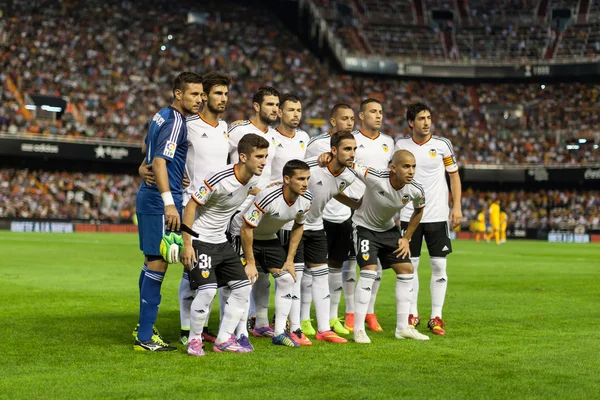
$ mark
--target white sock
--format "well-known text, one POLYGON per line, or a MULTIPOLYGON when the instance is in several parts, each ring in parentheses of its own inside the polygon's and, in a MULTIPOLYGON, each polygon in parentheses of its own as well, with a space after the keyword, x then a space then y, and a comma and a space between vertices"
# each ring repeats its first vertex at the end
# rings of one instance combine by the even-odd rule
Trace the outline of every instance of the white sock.
POLYGON ((346 313, 354 313, 354 306, 355 300, 354 298, 356 282, 357 277, 356 272, 356 260, 351 259, 343 263, 342 272, 343 288, 346 306, 346 313))
POLYGON ((304 270, 303 276, 301 282, 301 320, 310 320, 310 315, 312 300, 312 289, 313 279, 311 271, 307 266, 304 270))
POLYGON ((415 316, 419 316, 418 309, 418 303, 419 285, 418 266, 419 268, 420 257, 414 257, 410 258, 413 268, 414 272, 413 285, 413 289, 411 295, 411 305, 409 313, 415 316))
POLYGON ((338 317, 338 310, 342 292, 342 268, 328 268, 329 274, 328 278, 330 298, 330 320, 338 317))
POLYGON ((330 298, 328 276, 328 269, 327 265, 319 265, 320 266, 311 269, 311 273, 313 277, 312 290, 312 294, 315 310, 318 328, 318 332, 330 331, 329 317, 330 307, 330 298))
POLYGON ((431 318, 439 317, 442 318, 442 310, 444 303, 447 287, 448 278, 446 272, 447 259, 444 257, 430 257, 430 263, 432 270, 430 285, 431 296, 432 300, 432 305, 431 318))
MULTIPOLYGON (((249 308, 249 312, 248 317, 256 317, 256 310, 254 296, 254 287, 253 285, 252 292, 252 293, 250 297, 249 308)), ((260 275, 260 270, 259 273, 260 275)))
POLYGON ((286 271, 282 273, 274 276, 276 284, 275 293, 275 318, 274 335, 278 335, 284 333, 286 325, 286 322, 290 313, 293 300, 292 299, 292 292, 294 284, 294 278, 286 271))
POLYGON ((372 288, 377 275, 377 271, 365 270, 361 270, 358 281, 355 288, 355 323, 354 328, 357 329, 363 328, 364 330, 365 319, 372 293, 372 288))
POLYGON ((231 290, 227 287, 222 287, 218 289, 219 304, 219 308, 220 320, 224 319, 223 318, 223 314, 225 306, 226 303, 231 292, 231 290))
POLYGON ((253 292, 255 309, 256 322, 255 327, 269 327, 268 311, 270 292, 270 283, 269 276, 271 275, 260 271, 258 278, 254 284, 252 292, 253 292))
POLYGON ((244 311, 237 326, 235 330, 236 338, 239 339, 243 335, 249 337, 247 320, 248 320, 249 309, 250 305, 250 299, 252 298, 251 289, 248 294, 248 298, 244 308, 244 311))
POLYGON ((411 295, 410 291, 413 285, 413 274, 397 274, 395 291, 397 320, 396 329, 399 330, 405 329, 409 327, 408 321, 411 299, 411 295))
POLYGON ((374 308, 381 281, 382 275, 382 267, 378 259, 377 270, 377 276, 374 281, 372 291, 370 302, 368 307, 367 314, 373 314, 375 313, 374 308))
POLYGON ((209 314, 210 305, 216 294, 217 288, 217 284, 209 284, 198 287, 195 297, 191 305, 190 331, 189 340, 196 339, 202 340, 202 334, 205 322, 209 314))
POLYGON ((300 328, 300 324, 301 320, 300 318, 301 298, 301 283, 303 278, 304 264, 295 264, 296 280, 293 285, 292 294, 292 304, 289 316, 290 324, 290 331, 293 332, 300 328))
POLYGON ((231 294, 225 304, 223 316, 221 322, 217 340, 220 343, 227 342, 233 334, 242 316, 246 307, 251 289, 251 283, 247 280, 228 281, 228 285, 231 290, 231 294))
POLYGON ((182 278, 180 282, 178 293, 180 313, 180 320, 181 330, 190 330, 190 311, 192 302, 194 299, 196 291, 190 289, 190 284, 188 272, 184 272, 182 278))

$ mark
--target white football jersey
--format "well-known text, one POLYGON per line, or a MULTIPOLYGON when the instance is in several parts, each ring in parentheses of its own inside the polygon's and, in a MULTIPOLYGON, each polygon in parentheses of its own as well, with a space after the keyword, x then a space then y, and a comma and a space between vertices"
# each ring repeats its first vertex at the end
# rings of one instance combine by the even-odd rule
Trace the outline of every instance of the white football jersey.
POLYGON ((256 240, 266 240, 277 239, 277 232, 286 224, 290 222, 303 225, 311 206, 312 196, 308 190, 305 194, 300 196, 291 204, 286 200, 283 190, 283 186, 279 185, 261 191, 256 197, 254 202, 244 211, 235 216, 230 226, 230 234, 239 236, 242 224, 246 223, 255 228, 253 233, 256 240))
MULTIPOLYGON (((351 209, 339 202, 335 199, 331 199, 327 204, 322 215, 323 219, 329 222, 336 223, 341 223, 347 220, 351 215, 351 209)), ((306 156, 307 158, 314 157, 318 157, 322 154, 331 151, 330 141, 331 141, 332 132, 328 132, 314 137, 311 139, 307 148, 306 156)))
POLYGON ((389 169, 379 170, 363 166, 358 166, 354 168, 359 172, 359 177, 366 187, 361 206, 355 212, 352 218, 354 224, 374 231, 381 232, 387 231, 395 226, 393 218, 400 210, 404 208, 410 203, 417 208, 421 208, 425 206, 425 193, 423 188, 420 184, 413 180, 410 184, 405 184, 400 187, 396 187, 392 184, 389 169))
MULTIPOLYGON (((419 144, 414 141, 412 137, 404 138, 397 141, 395 145, 396 150, 404 149, 409 151, 414 155, 416 162, 416 167, 414 179, 423 185, 429 206, 425 208, 421 222, 423 223, 448 221, 449 215, 449 191, 445 176, 445 172, 452 173, 458 173, 458 165, 456 161, 451 142, 447 139, 435 136, 431 136, 429 140, 423 143, 419 144)), ((401 211, 401 221, 408 221, 414 208, 409 204, 401 211)))
POLYGON ((218 124, 214 126, 204 120, 200 114, 186 117, 186 121, 188 132, 188 149, 186 163, 186 171, 187 175, 190 180, 190 186, 184 191, 183 204, 187 204, 192 195, 203 183, 208 173, 211 171, 219 170, 227 166, 227 159, 229 152, 229 146, 227 130, 227 124, 224 120, 219 120, 218 124))
POLYGON ((247 120, 237 125, 230 127, 228 133, 229 137, 230 163, 234 164, 239 161, 238 144, 242 137, 250 133, 256 134, 265 138, 269 143, 267 162, 259 181, 258 188, 265 188, 271 181, 272 162, 276 155, 276 142, 275 138, 277 133, 274 129, 270 127, 265 131, 260 130, 251 120, 247 120))
POLYGON ((313 199, 311 210, 308 214, 304 229, 307 230, 319 230, 323 229, 323 224, 322 213, 327 203, 335 196, 343 192, 357 179, 357 174, 352 168, 344 168, 339 174, 334 175, 329 168, 329 166, 323 167, 319 166, 316 158, 311 158, 306 161, 311 170, 311 177, 309 181, 309 191, 312 193, 313 199))
MULTIPOLYGON (((355 136, 357 146, 355 158, 355 163, 368 166, 375 169, 383 170, 387 169, 394 153, 394 140, 389 136, 380 132, 376 137, 372 139, 364 134, 360 130, 356 130, 351 133, 355 136)), ((365 189, 363 182, 359 181, 345 194, 351 197, 357 199, 363 196, 365 189)))
POLYGON ((225 168, 213 173, 209 173, 203 184, 195 192, 191 198, 202 207, 198 207, 196 217, 192 229, 199 234, 198 240, 208 243, 219 244, 227 241, 225 233, 231 218, 248 196, 248 192, 258 184, 259 176, 254 176, 245 184, 240 181, 237 174, 235 165, 228 165, 225 168))

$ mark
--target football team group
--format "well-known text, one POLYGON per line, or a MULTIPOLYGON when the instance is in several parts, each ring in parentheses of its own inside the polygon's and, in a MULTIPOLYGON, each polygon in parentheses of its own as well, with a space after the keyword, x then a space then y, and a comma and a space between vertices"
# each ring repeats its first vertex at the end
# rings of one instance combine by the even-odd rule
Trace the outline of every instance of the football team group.
POLYGON ((177 350, 154 328, 161 299, 161 287, 168 264, 159 247, 166 232, 182 232, 183 246, 179 259, 184 267, 179 292, 181 327, 180 339, 191 356, 204 356, 204 343, 212 342, 214 352, 249 352, 254 350, 248 337, 269 338, 273 344, 291 347, 312 346, 311 339, 342 344, 351 333, 356 343, 371 343, 366 330, 383 331, 374 312, 383 269, 392 269, 396 275, 395 292, 397 319, 394 336, 399 339, 429 340, 415 328, 421 323, 417 305, 419 286, 417 271, 423 238, 428 248, 431 268, 431 316, 427 326, 434 335, 445 335, 442 311, 447 287, 446 258, 451 251, 450 229, 461 223, 461 185, 451 141, 432 135, 432 110, 422 102, 407 106, 406 118, 413 135, 396 141, 380 131, 384 116, 383 104, 375 98, 364 99, 357 110, 361 130, 355 130, 355 113, 350 104, 333 104, 329 118, 331 131, 312 137, 298 127, 302 117, 302 100, 292 94, 280 94, 272 87, 260 87, 251 100, 256 115, 229 125, 219 118, 227 106, 231 77, 214 71, 203 76, 183 71, 173 83, 173 103, 154 114, 143 147, 145 157, 138 171, 143 178, 136 200, 140 245, 145 261, 139 280, 141 313, 134 334, 134 350, 167 351, 177 350), (216 296, 219 302, 220 318, 217 335, 208 330, 208 319, 216 296), (274 317, 269 320, 270 274, 274 282, 274 317), (345 297, 345 314, 341 318, 338 310, 342 293, 345 297), (310 316, 313 305, 316 316, 315 327, 310 316), (449 175, 451 202, 445 175, 449 175))

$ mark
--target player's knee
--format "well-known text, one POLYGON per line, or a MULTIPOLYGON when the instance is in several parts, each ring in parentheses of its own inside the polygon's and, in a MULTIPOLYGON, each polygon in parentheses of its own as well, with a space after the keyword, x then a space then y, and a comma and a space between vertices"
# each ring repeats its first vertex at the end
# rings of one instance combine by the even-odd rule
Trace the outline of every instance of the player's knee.
POLYGON ((231 290, 230 296, 228 297, 233 298, 234 298, 240 302, 241 303, 243 303, 249 300, 250 294, 252 289, 252 285, 247 285, 242 287, 231 290))
POLYGON ((432 275, 437 276, 446 276, 446 258, 444 257, 431 257, 430 262, 432 271, 432 275))
POLYGON ((277 283, 277 287, 282 289, 283 290, 287 290, 292 288, 294 284, 294 280, 290 273, 285 273, 275 278, 275 279, 277 283))
POLYGON ((216 287, 214 287, 200 286, 199 288, 198 286, 197 294, 196 298, 210 303, 214 298, 216 295, 217 290, 216 287))

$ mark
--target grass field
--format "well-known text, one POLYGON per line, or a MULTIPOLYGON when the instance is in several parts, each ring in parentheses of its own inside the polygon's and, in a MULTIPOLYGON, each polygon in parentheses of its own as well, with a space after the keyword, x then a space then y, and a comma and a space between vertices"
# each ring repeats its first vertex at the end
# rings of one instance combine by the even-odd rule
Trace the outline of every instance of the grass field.
MULTIPOLYGON (((191 358, 183 351, 159 354, 133 352, 131 331, 136 322, 138 309, 138 278, 141 265, 136 235, 114 234, 19 234, 0 231, 0 350, 0 399, 90 399, 107 398, 190 399, 232 398, 345 399, 378 398, 594 398, 600 396, 600 341, 596 329, 600 314, 600 245, 554 244, 527 241, 509 242, 501 247, 465 241, 454 241, 455 251, 449 262, 449 286, 444 315, 449 335, 422 342, 394 339, 395 310, 392 272, 386 271, 376 307, 384 333, 371 333, 372 345, 316 343, 312 348, 276 348, 264 339, 253 340, 256 352, 248 354, 219 354, 208 352, 205 358, 191 358)), ((176 341, 179 331, 177 294, 181 268, 173 267, 164 281, 158 324, 163 336, 176 341)), ((429 311, 428 258, 422 256, 420 312, 425 322, 429 311)), ((429 334, 422 325, 419 331, 429 334)))

